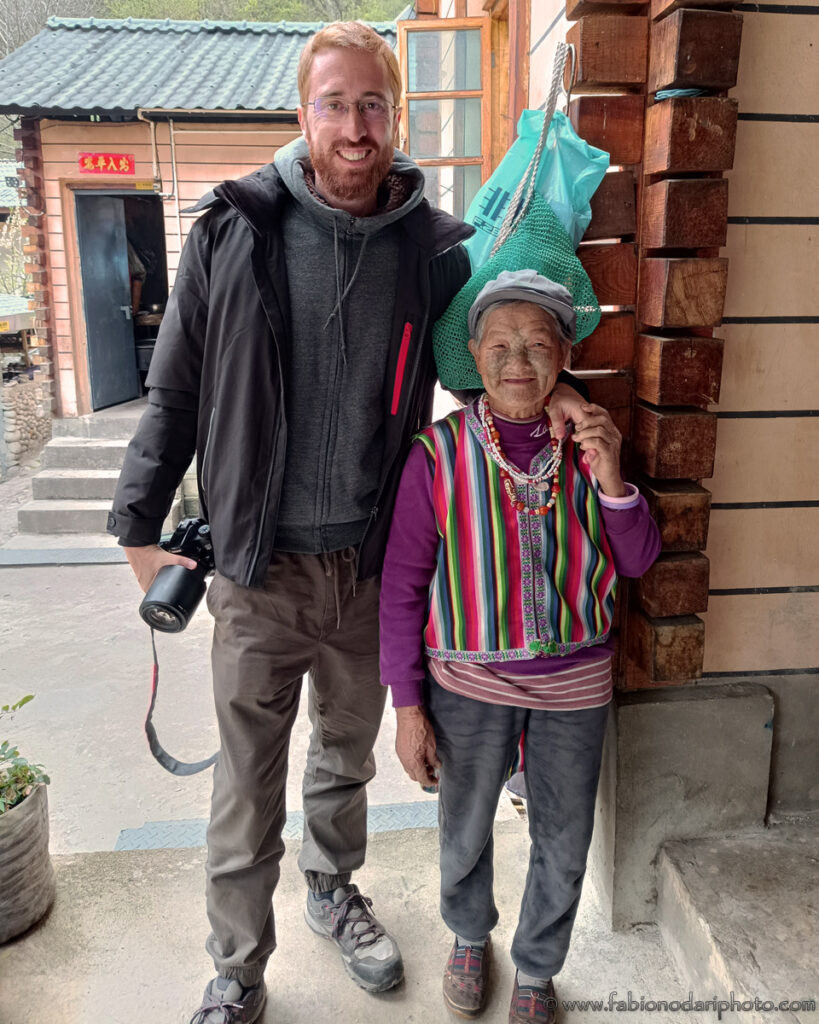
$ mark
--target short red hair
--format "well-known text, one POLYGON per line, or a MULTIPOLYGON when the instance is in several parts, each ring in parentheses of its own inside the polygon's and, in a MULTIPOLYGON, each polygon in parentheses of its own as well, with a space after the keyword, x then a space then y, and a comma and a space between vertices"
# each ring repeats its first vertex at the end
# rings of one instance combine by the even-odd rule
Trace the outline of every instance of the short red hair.
POLYGON ((402 89, 400 70, 396 56, 389 44, 370 26, 360 21, 330 23, 312 36, 305 46, 300 57, 297 74, 298 89, 302 105, 307 102, 309 78, 314 58, 317 53, 334 48, 357 50, 371 53, 381 58, 386 68, 395 105, 399 106, 402 89))

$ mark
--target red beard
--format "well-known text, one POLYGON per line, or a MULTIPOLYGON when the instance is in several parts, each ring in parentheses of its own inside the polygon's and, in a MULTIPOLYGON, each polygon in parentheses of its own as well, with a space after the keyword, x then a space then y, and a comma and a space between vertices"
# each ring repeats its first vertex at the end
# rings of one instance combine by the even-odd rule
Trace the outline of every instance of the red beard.
POLYGON ((376 153, 376 160, 367 168, 360 171, 353 165, 342 173, 333 162, 333 157, 337 149, 346 147, 337 145, 329 152, 314 145, 312 141, 308 140, 309 154, 313 168, 325 189, 333 196, 345 200, 351 200, 367 198, 375 193, 389 171, 393 161, 393 148, 391 144, 379 150, 375 145, 371 144, 376 153))

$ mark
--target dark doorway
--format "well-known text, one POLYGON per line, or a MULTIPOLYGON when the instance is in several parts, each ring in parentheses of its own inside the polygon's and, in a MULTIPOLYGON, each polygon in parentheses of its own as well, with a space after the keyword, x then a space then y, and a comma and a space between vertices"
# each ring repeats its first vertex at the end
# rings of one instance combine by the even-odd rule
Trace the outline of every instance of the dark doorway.
POLYGON ((77 225, 86 331, 92 409, 97 410, 139 397, 142 387, 138 366, 144 367, 145 350, 150 354, 167 297, 167 273, 162 205, 158 197, 89 192, 76 194, 77 225))

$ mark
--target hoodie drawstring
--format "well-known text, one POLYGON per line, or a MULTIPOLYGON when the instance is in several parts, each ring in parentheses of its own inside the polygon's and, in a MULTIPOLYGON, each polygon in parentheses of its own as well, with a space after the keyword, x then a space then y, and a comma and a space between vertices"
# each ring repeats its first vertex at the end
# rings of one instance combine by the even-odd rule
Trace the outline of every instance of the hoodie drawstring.
POLYGON ((343 303, 353 286, 358 274, 366 248, 369 235, 364 235, 352 276, 343 291, 341 287, 341 271, 339 259, 339 249, 338 226, 334 218, 333 224, 334 234, 334 256, 337 300, 335 306, 324 325, 326 331, 334 316, 338 315, 341 352, 343 364, 346 368, 346 341, 343 312, 343 303))
POLYGON ((357 551, 353 546, 336 552, 327 552, 321 553, 321 557, 325 575, 333 580, 333 591, 336 615, 336 629, 341 630, 341 586, 342 564, 349 566, 351 578, 351 586, 352 596, 356 597, 356 573, 357 551))

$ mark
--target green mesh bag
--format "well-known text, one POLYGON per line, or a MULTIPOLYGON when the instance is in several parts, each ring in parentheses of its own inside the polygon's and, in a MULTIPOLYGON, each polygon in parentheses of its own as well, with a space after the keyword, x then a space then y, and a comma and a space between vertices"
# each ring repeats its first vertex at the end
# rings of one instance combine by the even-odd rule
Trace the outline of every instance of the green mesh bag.
POLYGON ((457 390, 481 389, 482 385, 474 360, 467 347, 469 336, 467 320, 468 311, 482 288, 502 271, 530 269, 567 288, 573 297, 577 321, 576 343, 588 336, 600 322, 600 309, 589 279, 576 255, 569 236, 545 200, 534 192, 524 215, 508 238, 488 260, 468 280, 433 327, 433 348, 439 379, 445 388, 457 390))

